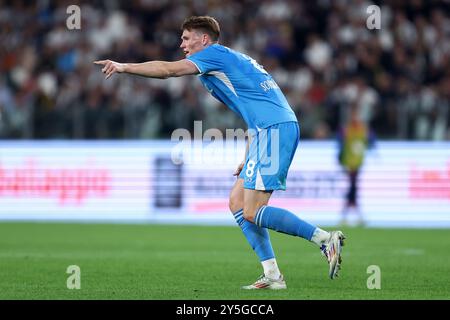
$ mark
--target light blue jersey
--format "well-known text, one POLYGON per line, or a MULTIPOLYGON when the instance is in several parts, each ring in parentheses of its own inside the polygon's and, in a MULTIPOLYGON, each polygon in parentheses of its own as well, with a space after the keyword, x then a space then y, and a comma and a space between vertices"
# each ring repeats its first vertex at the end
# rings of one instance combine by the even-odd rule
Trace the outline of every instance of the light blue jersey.
POLYGON ((196 65, 200 73, 200 79, 202 83, 212 95, 242 117, 247 124, 249 129, 257 129, 266 128, 276 124, 293 121, 297 122, 297 118, 288 103, 285 97, 276 83, 270 75, 253 59, 248 56, 221 45, 217 44, 213 44, 187 58, 196 65))

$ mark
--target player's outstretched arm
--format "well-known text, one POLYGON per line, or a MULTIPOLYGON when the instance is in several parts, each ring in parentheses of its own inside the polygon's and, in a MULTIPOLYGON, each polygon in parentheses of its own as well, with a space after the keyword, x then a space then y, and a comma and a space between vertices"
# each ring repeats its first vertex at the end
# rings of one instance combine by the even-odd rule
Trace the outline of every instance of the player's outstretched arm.
POLYGON ((102 71, 106 76, 106 80, 115 73, 127 73, 147 77, 165 79, 171 77, 177 77, 185 75, 189 75, 198 74, 199 72, 197 68, 193 63, 186 59, 175 61, 176 62, 156 61, 152 61, 141 63, 120 63, 110 60, 104 60, 94 61, 94 64, 101 65, 103 66, 102 71))

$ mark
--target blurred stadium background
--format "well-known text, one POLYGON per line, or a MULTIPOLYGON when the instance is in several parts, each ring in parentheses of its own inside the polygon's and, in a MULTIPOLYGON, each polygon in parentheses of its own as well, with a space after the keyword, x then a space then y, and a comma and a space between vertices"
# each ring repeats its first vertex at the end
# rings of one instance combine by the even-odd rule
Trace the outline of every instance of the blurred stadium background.
POLYGON ((277 195, 277 199, 316 222, 331 224, 337 221, 347 183, 338 163, 335 138, 352 104, 359 108, 362 120, 372 128, 378 139, 377 148, 368 154, 361 178, 361 204, 369 222, 387 223, 450 224, 450 111, 450 36, 449 3, 438 1, 396 1, 374 2, 381 7, 381 29, 369 30, 366 25, 368 1, 359 0, 325 1, 81 1, 81 30, 68 30, 66 23, 70 1, 2 1, 0 17, 1 42, 0 57, 0 134, 2 141, 0 160, 0 219, 79 219, 168 220, 182 218, 233 223, 227 211, 226 199, 233 180, 231 174, 239 160, 243 146, 228 147, 229 152, 212 160, 205 152, 202 160, 176 167, 170 160, 174 144, 168 142, 174 129, 183 128, 194 134, 194 121, 201 120, 200 137, 208 128, 217 128, 225 134, 226 129, 245 128, 244 123, 225 107, 213 99, 193 76, 161 80, 119 75, 107 82, 92 61, 103 58, 126 62, 181 59, 179 27, 186 16, 209 13, 221 22, 223 44, 247 53, 261 63, 275 78, 286 94, 301 123, 303 143, 294 162, 288 183, 288 191, 277 195))
MULTIPOLYGON (((221 43, 251 55, 270 72, 285 93, 301 123, 302 139, 288 178, 288 191, 276 193, 272 201, 298 213, 302 218, 326 227, 338 224, 348 183, 337 160, 336 136, 352 105, 359 108, 362 120, 377 134, 376 147, 367 153, 361 176, 360 204, 368 227, 450 227, 450 3, 446 1, 285 0, 194 1, 144 0, 116 1, 10 1, 0 0, 0 221, 128 222, 227 225, 235 225, 227 206, 228 193, 234 181, 232 174, 244 151, 243 141, 213 149, 189 149, 183 165, 175 165, 170 158, 177 143, 169 140, 175 129, 184 128, 195 134, 194 120, 202 120, 201 135, 209 128, 228 129, 245 128, 244 123, 225 107, 213 99, 194 76, 161 80, 115 75, 107 81, 92 61, 106 58, 122 62, 182 59, 179 27, 186 16, 207 14, 216 17, 221 25, 221 43), (381 7, 381 30, 366 28, 367 7, 373 3, 381 7), (81 30, 67 30, 67 7, 74 4, 81 7, 81 30)), ((11 297, 33 297, 11 282, 18 267, 16 249, 32 257, 65 236, 57 233, 46 243, 41 237, 52 233, 51 227, 1 223, 2 258, 11 258, 4 266, 10 273, 3 274, 11 297), (17 242, 14 236, 21 233, 29 236, 17 242), (32 250, 34 241, 44 241, 32 250)), ((417 239, 417 234, 404 234, 406 255, 425 258, 428 247, 408 246, 408 239, 417 239)), ((442 230, 438 242, 443 245, 448 239, 448 230, 442 230)), ((63 241, 70 249, 76 236, 67 231, 72 237, 63 241)), ((163 290, 146 297, 165 297, 163 290)), ((83 241, 79 250, 89 250, 83 241)), ((438 296, 447 297, 443 291, 436 290, 438 296)), ((76 224, 74 231, 86 228, 76 224)))
POLYGON ((391 140, 425 140, 440 141, 449 139, 449 94, 450 87, 449 60, 450 44, 449 3, 445 1, 375 1, 381 8, 381 30, 367 30, 367 7, 374 3, 362 0, 280 1, 79 1, 81 12, 81 30, 68 30, 66 26, 67 8, 73 1, 43 1, 2 1, 0 22, 2 47, 1 54, 0 102, 2 115, 0 137, 11 139, 165 139, 177 128, 192 129, 193 121, 203 119, 206 127, 227 128, 244 127, 233 114, 212 99, 198 82, 187 77, 165 81, 128 77, 118 77, 106 82, 91 61, 102 58, 136 62, 156 59, 173 60, 182 58, 179 28, 185 17, 206 12, 220 20, 222 29, 221 43, 245 52, 256 59, 276 78, 302 122, 302 132, 305 139, 331 139, 337 129, 349 103, 357 103, 362 110, 364 120, 370 123, 380 138, 391 140))

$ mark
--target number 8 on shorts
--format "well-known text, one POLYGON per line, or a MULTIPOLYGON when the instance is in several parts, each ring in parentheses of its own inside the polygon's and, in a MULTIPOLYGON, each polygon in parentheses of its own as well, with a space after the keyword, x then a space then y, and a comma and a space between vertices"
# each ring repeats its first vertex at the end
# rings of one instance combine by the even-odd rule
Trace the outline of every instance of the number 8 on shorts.
POLYGON ((247 164, 246 175, 248 177, 252 177, 254 173, 255 163, 255 161, 251 160, 250 161, 249 160, 247 164))

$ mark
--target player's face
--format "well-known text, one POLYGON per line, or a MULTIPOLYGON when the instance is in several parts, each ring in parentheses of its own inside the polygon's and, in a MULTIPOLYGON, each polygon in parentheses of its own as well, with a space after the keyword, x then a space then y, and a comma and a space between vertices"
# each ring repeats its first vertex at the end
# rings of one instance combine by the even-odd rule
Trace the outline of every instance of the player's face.
POLYGON ((182 41, 180 47, 183 51, 186 57, 188 57, 193 54, 203 49, 204 49, 204 34, 203 36, 200 32, 193 30, 189 31, 184 29, 181 38, 182 41))

